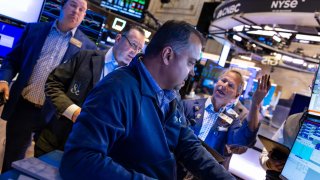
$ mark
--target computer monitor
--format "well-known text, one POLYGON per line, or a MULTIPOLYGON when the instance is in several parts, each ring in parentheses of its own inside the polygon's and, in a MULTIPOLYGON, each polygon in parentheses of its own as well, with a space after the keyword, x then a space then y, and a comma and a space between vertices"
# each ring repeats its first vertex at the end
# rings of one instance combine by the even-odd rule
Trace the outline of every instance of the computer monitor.
POLYGON ((280 177, 283 179, 295 180, 298 179, 315 180, 319 179, 320 175, 320 118, 315 116, 309 115, 303 122, 300 129, 292 148, 288 158, 282 171, 280 177))
POLYGON ((20 38, 23 32, 23 27, 20 27, 5 23, 1 22, 0 23, 0 57, 3 58, 9 53, 16 44, 20 38))
POLYGON ((139 21, 142 21, 144 17, 144 11, 147 10, 149 4, 149 0, 129 0, 125 1, 121 0, 102 0, 100 4, 100 6, 108 9, 116 13, 120 13, 120 14, 129 18, 132 19, 139 21))
POLYGON ((0 0, 0 15, 5 17, 8 18, 20 21, 26 23, 38 22, 40 14, 41 13, 44 1, 45 0, 0 0))
POLYGON ((319 69, 318 69, 314 82, 312 90, 311 100, 310 101, 308 113, 315 115, 320 116, 320 73, 319 69))
POLYGON ((213 91, 213 87, 214 85, 217 81, 219 76, 225 69, 217 64, 210 60, 207 60, 207 61, 202 71, 200 79, 200 87, 199 87, 202 93, 205 93, 211 95, 213 91))
MULTIPOLYGON (((102 32, 101 31, 105 24, 106 18, 107 17, 100 14, 89 9, 89 10, 86 11, 86 15, 83 20, 79 27, 80 30, 85 34, 94 42, 98 42, 98 40, 102 32)), ((50 22, 55 20, 55 19, 59 18, 61 9, 61 0, 46 0, 42 14, 40 20, 42 22, 50 22)))

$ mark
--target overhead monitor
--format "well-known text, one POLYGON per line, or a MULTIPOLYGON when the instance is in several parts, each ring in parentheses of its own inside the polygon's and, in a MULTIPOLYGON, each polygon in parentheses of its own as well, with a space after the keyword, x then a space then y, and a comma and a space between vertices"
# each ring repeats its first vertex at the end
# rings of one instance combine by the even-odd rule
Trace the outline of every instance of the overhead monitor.
POLYGON ((44 0, 0 0, 0 15, 5 17, 8 18, 20 21, 26 23, 38 22, 41 11, 43 6, 44 0))
MULTIPOLYGON (((97 42, 101 33, 101 31, 104 25, 106 20, 106 16, 104 16, 91 10, 86 10, 86 15, 83 20, 79 27, 85 35, 86 34, 93 42, 97 42)), ((40 20, 43 22, 49 22, 53 21, 59 17, 61 9, 61 0, 46 0, 42 14, 40 20)))
POLYGON ((144 17, 144 11, 148 8, 149 0, 125 0, 127 1, 121 0, 102 0, 100 5, 105 8, 109 9, 114 12, 118 13, 132 19, 138 20, 138 21, 143 19, 144 17))
POLYGON ((225 67, 226 65, 227 60, 230 52, 231 46, 231 44, 227 43, 224 45, 219 58, 218 65, 222 66, 220 67, 225 67))
POLYGON ((12 25, 6 23, 0 22, 0 57, 3 58, 9 53, 16 44, 20 38, 23 32, 23 28, 12 25))

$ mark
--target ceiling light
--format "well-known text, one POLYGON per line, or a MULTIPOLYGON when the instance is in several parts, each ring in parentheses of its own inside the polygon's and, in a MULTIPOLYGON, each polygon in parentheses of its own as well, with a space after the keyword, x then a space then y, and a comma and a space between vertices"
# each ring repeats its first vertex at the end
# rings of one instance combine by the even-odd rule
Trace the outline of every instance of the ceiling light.
POLYGON ((300 44, 301 43, 309 44, 310 42, 311 41, 303 40, 299 40, 300 44))
POLYGON ((250 26, 255 29, 260 29, 261 31, 262 27, 258 26, 250 26))
POLYGON ((286 55, 282 56, 282 60, 289 62, 292 62, 292 58, 288 56, 284 56, 286 55))
POLYGON ((240 55, 239 57, 242 59, 248 60, 251 61, 253 59, 251 57, 245 56, 240 55))
POLYGON ((274 35, 273 37, 273 41, 274 40, 277 42, 281 42, 281 38, 277 36, 274 35))
POLYGON ((279 32, 278 34, 282 37, 288 39, 292 36, 292 33, 287 33, 279 32))
POLYGON ((303 64, 304 62, 304 60, 300 59, 293 58, 293 61, 291 61, 295 64, 303 64))
POLYGON ((309 63, 308 68, 315 68, 315 65, 314 64, 310 64, 309 63))
POLYGON ((233 35, 233 39, 240 42, 242 41, 242 38, 241 37, 237 35, 233 35))
POLYGON ((272 31, 274 29, 271 27, 266 25, 264 28, 265 30, 272 31))
POLYGON ((243 31, 244 27, 243 25, 241 25, 233 27, 233 30, 238 32, 243 31))
POLYGON ((252 48, 253 46, 255 49, 256 45, 257 44, 252 44, 252 48))
POLYGON ((299 40, 303 40, 312 41, 320 42, 320 36, 305 35, 303 34, 297 34, 295 38, 299 40))
POLYGON ((280 28, 276 28, 273 30, 277 31, 288 32, 297 33, 297 31, 286 29, 280 28))
POLYGON ((261 35, 268 36, 272 36, 276 34, 276 32, 272 31, 256 30, 258 31, 249 31, 246 33, 251 34, 261 35))

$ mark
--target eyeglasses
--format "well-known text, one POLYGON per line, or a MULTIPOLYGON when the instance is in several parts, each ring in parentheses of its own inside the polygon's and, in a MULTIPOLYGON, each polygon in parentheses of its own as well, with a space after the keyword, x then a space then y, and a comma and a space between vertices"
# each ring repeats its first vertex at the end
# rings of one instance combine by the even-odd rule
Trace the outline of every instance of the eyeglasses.
POLYGON ((138 46, 140 45, 138 45, 134 42, 132 42, 128 39, 126 35, 122 35, 122 37, 124 37, 128 42, 132 49, 136 51, 137 52, 141 52, 142 50, 143 49, 138 46))

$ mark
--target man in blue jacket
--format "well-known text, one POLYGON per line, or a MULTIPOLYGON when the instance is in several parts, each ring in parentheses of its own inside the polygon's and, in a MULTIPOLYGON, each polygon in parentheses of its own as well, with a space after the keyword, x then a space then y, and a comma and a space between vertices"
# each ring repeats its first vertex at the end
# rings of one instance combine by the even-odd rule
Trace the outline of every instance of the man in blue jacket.
POLYGON ((219 77, 217 82, 214 87, 212 96, 208 98, 184 101, 185 115, 188 120, 193 120, 194 122, 191 126, 197 136, 209 146, 217 151, 221 154, 227 156, 231 153, 230 147, 234 148, 238 146, 248 146, 255 141, 259 125, 258 115, 261 102, 267 93, 271 86, 268 75, 264 75, 261 79, 258 80, 258 87, 253 96, 250 110, 245 120, 240 121, 238 113, 233 110, 233 106, 236 100, 241 94, 243 90, 243 86, 244 82, 241 73, 235 70, 228 70, 219 77))
POLYGON ((146 49, 145 55, 137 55, 128 66, 120 68, 110 73, 102 80, 97 85, 90 93, 85 102, 65 146, 65 153, 61 161, 60 173, 63 179, 176 179, 176 161, 182 162, 191 172, 203 179, 234 179, 202 146, 200 142, 186 123, 177 109, 177 101, 175 91, 178 87, 183 85, 189 74, 194 75, 194 64, 200 57, 203 39, 200 33, 187 23, 180 21, 168 21, 158 30, 146 49))
POLYGON ((14 49, 7 56, 4 60, 0 70, 0 92, 4 92, 4 98, 8 100, 5 106, 1 117, 7 121, 6 134, 6 145, 2 173, 11 168, 11 163, 16 160, 23 159, 26 151, 31 141, 31 136, 32 132, 39 132, 45 123, 40 121, 41 108, 45 100, 44 89, 45 82, 50 72, 58 65, 71 57, 81 49, 95 49, 96 45, 92 42, 77 28, 85 16, 87 8, 87 0, 67 0, 63 6, 59 19, 51 23, 36 23, 27 25, 21 38, 14 49), (20 74, 10 89, 10 98, 9 95, 9 85, 18 72, 20 74))

